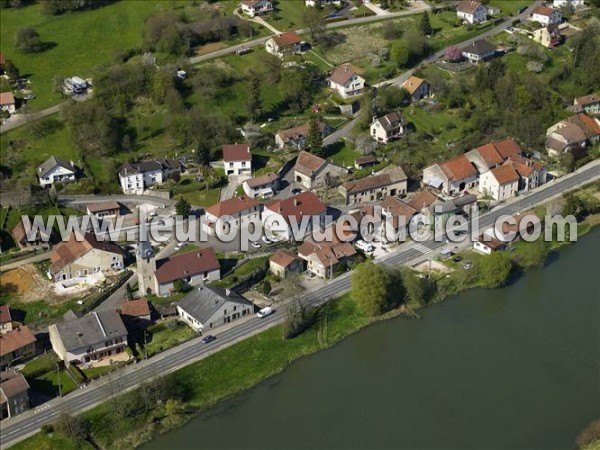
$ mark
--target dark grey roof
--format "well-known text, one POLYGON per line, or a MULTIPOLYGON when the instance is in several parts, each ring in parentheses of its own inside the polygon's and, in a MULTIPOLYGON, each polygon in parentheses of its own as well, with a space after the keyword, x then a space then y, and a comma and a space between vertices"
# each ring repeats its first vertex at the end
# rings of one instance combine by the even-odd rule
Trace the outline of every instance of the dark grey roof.
POLYGON ((202 286, 194 290, 187 295, 179 302, 178 306, 195 319, 203 324, 209 322, 210 319, 224 304, 229 303, 232 305, 252 305, 252 303, 242 296, 235 292, 223 288, 206 286, 202 286))
POLYGON ((462 48, 462 51, 467 53, 474 54, 481 56, 489 54, 496 51, 496 47, 484 39, 480 39, 473 42, 473 43, 462 48))
POLYGON ((382 126, 387 132, 391 131, 400 126, 405 126, 408 122, 402 114, 398 112, 393 112, 377 119, 376 119, 382 126))
POLYGON ((466 194, 462 196, 454 199, 453 200, 454 204, 459 208, 470 204, 477 203, 477 197, 474 195, 470 194, 466 194))
POLYGON ((70 351, 98 344, 103 344, 108 339, 117 337, 127 335, 126 329, 120 315, 115 310, 107 310, 105 311, 94 312, 80 318, 75 318, 66 319, 56 324, 58 332, 66 350, 70 351))
POLYGON ((54 156, 50 156, 45 162, 38 166, 37 171, 38 176, 42 178, 44 177, 51 171, 57 167, 62 167, 75 173, 76 171, 72 164, 54 156))
POLYGON ((183 164, 179 161, 175 159, 156 159, 158 160, 142 161, 135 163, 125 163, 119 170, 119 174, 123 176, 159 170, 178 170, 183 168, 183 164))

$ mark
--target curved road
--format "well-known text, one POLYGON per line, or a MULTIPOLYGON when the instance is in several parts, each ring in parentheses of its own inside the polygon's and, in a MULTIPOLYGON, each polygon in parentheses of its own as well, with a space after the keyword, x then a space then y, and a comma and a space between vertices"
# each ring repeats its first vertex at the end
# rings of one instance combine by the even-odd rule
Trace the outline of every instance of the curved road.
MULTIPOLYGON (((149 379, 169 373, 193 362, 204 358, 224 348, 276 325, 283 319, 283 313, 276 313, 264 319, 253 319, 221 332, 215 342, 210 345, 202 345, 197 338, 140 363, 129 366, 117 373, 120 393, 133 388, 149 379)), ((37 432, 42 425, 53 422, 62 412, 79 413, 107 400, 112 393, 103 385, 116 382, 114 378, 110 380, 106 377, 91 383, 88 387, 71 393, 60 399, 55 399, 36 408, 4 422, 0 434, 3 449, 37 432)), ((498 206, 492 211, 480 217, 479 230, 489 228, 500 215, 513 215, 517 212, 547 201, 579 186, 600 178, 600 161, 594 161, 571 174, 551 182, 510 203, 498 206)), ((401 266, 423 259, 423 250, 440 251, 447 243, 430 241, 420 243, 408 242, 375 262, 391 266, 401 266)), ((316 306, 338 297, 350 289, 350 273, 345 273, 339 277, 305 293, 301 299, 306 305, 316 306)))

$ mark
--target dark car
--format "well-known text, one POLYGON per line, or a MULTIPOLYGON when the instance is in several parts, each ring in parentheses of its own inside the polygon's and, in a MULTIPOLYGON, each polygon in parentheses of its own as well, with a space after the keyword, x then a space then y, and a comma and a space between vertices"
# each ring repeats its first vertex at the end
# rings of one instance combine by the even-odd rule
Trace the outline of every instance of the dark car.
POLYGON ((302 189, 298 188, 295 188, 291 190, 291 194, 293 195, 297 195, 303 192, 302 189))
POLYGON ((216 337, 212 335, 208 335, 202 339, 202 343, 205 344, 207 344, 217 339, 216 338, 216 337))
POLYGON ((460 256, 455 256, 453 259, 453 261, 458 263, 458 262, 462 261, 462 257, 460 256))

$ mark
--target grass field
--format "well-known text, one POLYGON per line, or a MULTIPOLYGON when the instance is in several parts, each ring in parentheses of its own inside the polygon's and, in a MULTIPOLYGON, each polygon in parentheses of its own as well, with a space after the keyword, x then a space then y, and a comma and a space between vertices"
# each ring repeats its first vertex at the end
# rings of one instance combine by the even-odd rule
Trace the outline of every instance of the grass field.
POLYGON ((267 15, 266 18, 267 22, 280 31, 285 31, 303 28, 303 15, 306 10, 306 6, 304 5, 304 1, 296 0, 280 0, 274 2, 275 13, 267 15))
POLYGON ((496 7, 500 9, 502 15, 515 15, 522 7, 526 7, 532 4, 532 0, 490 0, 487 5, 491 7, 496 7))
POLYGON ((188 326, 176 319, 169 319, 161 324, 162 326, 155 332, 151 332, 152 327, 149 328, 148 337, 148 342, 146 346, 147 355, 150 356, 178 345, 196 336, 196 333, 188 326))
POLYGON ((212 205, 218 202, 219 198, 220 189, 207 189, 184 193, 181 195, 193 205, 207 207, 212 205))

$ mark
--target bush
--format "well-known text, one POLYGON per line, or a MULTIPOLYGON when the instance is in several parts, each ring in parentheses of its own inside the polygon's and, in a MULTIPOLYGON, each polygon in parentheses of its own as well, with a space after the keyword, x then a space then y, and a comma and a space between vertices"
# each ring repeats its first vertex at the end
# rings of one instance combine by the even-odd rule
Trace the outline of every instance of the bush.
POLYGON ((41 429, 42 433, 49 434, 53 432, 54 430, 54 426, 51 424, 44 424, 46 425, 42 425, 41 429))

